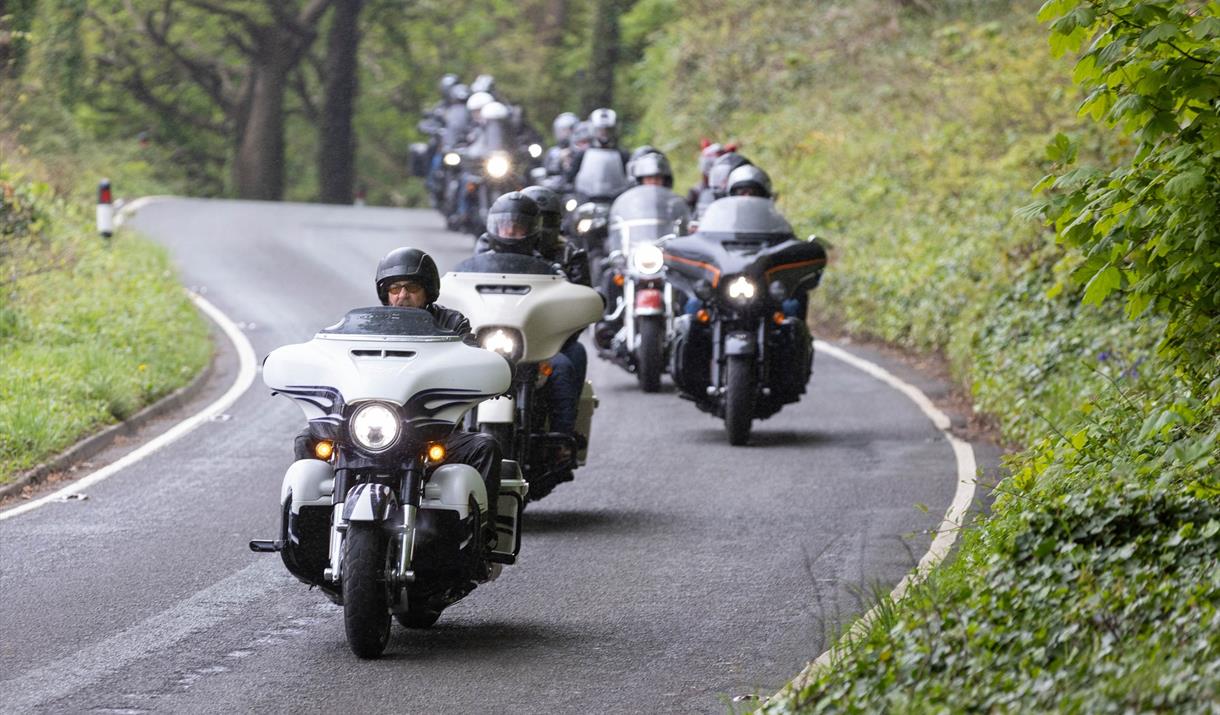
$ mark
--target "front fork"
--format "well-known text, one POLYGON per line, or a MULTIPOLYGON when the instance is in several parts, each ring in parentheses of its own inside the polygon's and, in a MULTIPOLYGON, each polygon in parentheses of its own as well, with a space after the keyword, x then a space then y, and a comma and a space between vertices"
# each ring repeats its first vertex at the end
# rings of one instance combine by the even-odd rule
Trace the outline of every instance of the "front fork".
MULTIPOLYGON (((746 331, 738 330, 730 330, 727 335, 722 320, 712 320, 712 328, 711 385, 707 388, 708 396, 719 397, 724 393, 725 387, 722 380, 726 357, 725 344, 728 334, 746 331)), ((765 367, 768 359, 766 340, 767 323, 765 319, 757 319, 754 327, 755 359, 755 367, 759 374, 759 385, 762 390, 768 390, 766 381, 768 377, 765 367)))
MULTIPOLYGON (((412 569, 419 506, 422 496, 423 470, 418 460, 413 460, 404 473, 398 495, 398 508, 389 513, 384 524, 390 534, 397 556, 387 574, 387 582, 392 586, 401 587, 414 581, 415 575, 412 569)), ((337 474, 332 500, 332 521, 329 547, 329 566, 323 575, 327 580, 338 583, 342 577, 343 540, 351 523, 343 517, 348 496, 357 485, 350 484, 350 470, 342 470, 337 474)))

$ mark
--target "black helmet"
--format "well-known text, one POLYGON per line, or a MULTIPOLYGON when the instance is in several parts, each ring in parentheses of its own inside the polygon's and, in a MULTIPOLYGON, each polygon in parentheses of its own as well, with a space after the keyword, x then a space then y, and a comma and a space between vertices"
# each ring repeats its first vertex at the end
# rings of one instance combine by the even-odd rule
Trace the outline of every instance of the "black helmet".
POLYGON ((638 183, 642 183, 643 177, 661 176, 665 186, 671 188, 673 184, 673 172, 666 157, 658 152, 645 154, 629 162, 629 175, 638 183))
POLYGON ((523 192, 515 191, 499 196, 489 209, 486 226, 489 241, 496 250, 527 255, 532 253, 538 242, 541 212, 538 203, 523 192))
POLYGON ((732 196, 739 195, 748 195, 772 198, 772 187, 770 179, 766 172, 755 166, 747 164, 734 169, 729 175, 727 185, 728 195, 732 196))
POLYGON ((751 164, 747 158, 735 152, 730 152, 722 155, 713 162, 708 174, 708 184, 716 198, 722 198, 728 194, 728 179, 733 170, 741 166, 751 164))
POLYGON ((380 260, 377 267, 375 279, 376 290, 382 305, 389 305, 388 288, 394 281, 405 280, 416 280, 424 286, 428 304, 433 303, 439 297, 440 279, 437 267, 432 257, 420 249, 401 247, 391 251, 380 260))
POLYGON ((558 231, 562 218, 561 204, 559 196, 552 190, 542 186, 535 185, 523 189, 521 192, 535 201, 539 208, 540 216, 540 228, 544 231, 558 231))

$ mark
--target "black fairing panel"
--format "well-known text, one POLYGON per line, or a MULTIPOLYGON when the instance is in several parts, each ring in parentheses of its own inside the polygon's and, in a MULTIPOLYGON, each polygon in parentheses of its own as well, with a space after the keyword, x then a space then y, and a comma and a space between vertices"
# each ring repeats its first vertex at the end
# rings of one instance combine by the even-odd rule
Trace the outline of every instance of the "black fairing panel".
POLYGON ((695 282, 706 279, 715 288, 725 276, 746 275, 767 286, 779 280, 786 290, 786 296, 815 287, 826 262, 825 248, 816 241, 802 241, 790 238, 776 242, 773 236, 742 234, 707 234, 698 232, 689 236, 672 239, 663 244, 667 272, 682 289, 690 290, 695 282))
POLYGON ((329 564, 329 546, 331 506, 302 506, 296 515, 286 509, 282 538, 285 546, 280 552, 284 564, 288 571, 306 584, 324 587, 328 586, 323 577, 324 570, 329 564))

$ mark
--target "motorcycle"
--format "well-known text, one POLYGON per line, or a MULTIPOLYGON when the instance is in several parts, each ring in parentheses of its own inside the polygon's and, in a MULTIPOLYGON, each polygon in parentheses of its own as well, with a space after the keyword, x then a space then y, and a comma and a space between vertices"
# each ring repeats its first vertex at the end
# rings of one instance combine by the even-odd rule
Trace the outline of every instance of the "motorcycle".
POLYGON ((616 197, 630 187, 621 154, 617 149, 590 148, 585 150, 580 168, 573 180, 573 194, 564 198, 564 207, 568 211, 563 228, 564 233, 588 252, 594 276, 594 282, 598 282, 603 269, 601 264, 608 254, 606 243, 608 232, 610 206, 616 197))
POLYGON ((282 479, 280 538, 249 542, 255 552, 279 552, 288 572, 343 607, 346 635, 351 650, 360 658, 378 658, 387 646, 392 617, 406 628, 428 628, 444 609, 515 562, 520 548, 520 515, 529 487, 515 461, 503 460, 499 494, 488 494, 480 473, 470 465, 446 462, 445 444, 466 411, 486 399, 503 393, 511 386, 511 370, 504 358, 468 344, 452 332, 439 329, 429 312, 413 308, 373 307, 350 311, 342 321, 317 333, 309 342, 281 347, 266 356, 262 377, 273 393, 291 397, 307 416, 315 458, 294 461, 282 479), (489 499, 496 499, 498 516, 490 551, 485 534, 489 499))
MULTIPOLYGON (((477 138, 469 146, 446 154, 443 159, 444 165, 460 167, 457 177, 451 180, 447 194, 453 198, 445 202, 450 229, 468 232, 477 237, 484 231, 488 210, 496 198, 505 193, 523 188, 524 184, 523 175, 528 163, 522 159, 513 142, 509 125, 507 108, 496 102, 483 107, 481 128, 477 138)), ((540 154, 541 146, 535 150, 540 154)))
POLYGON ((662 250, 655 244, 665 235, 686 235, 690 213, 684 201, 665 187, 642 185, 627 190, 616 199, 609 211, 609 245, 611 249, 603 279, 603 291, 612 310, 598 326, 599 355, 636 374, 645 393, 659 391, 676 314, 675 304, 680 305, 672 285, 665 280, 662 250))
POLYGON ((590 382, 586 380, 579 397, 576 430, 587 439, 580 445, 572 435, 550 431, 547 421, 551 412, 547 384, 551 371, 550 362, 568 342, 602 315, 603 301, 595 290, 568 282, 563 276, 555 275, 552 264, 538 258, 510 254, 482 253, 471 259, 480 272, 449 272, 442 277, 440 303, 466 314, 482 346, 505 356, 516 365, 507 395, 487 400, 469 417, 471 426, 495 436, 506 457, 519 463, 530 486, 530 501, 543 498, 559 484, 571 477, 571 471, 586 463, 593 413, 598 403, 590 382))
POLYGON ((668 279, 703 302, 697 312, 677 318, 670 370, 682 396, 694 401, 699 409, 723 418, 731 445, 747 443, 754 419, 767 419, 787 404, 796 402, 804 392, 812 371, 813 345, 803 314, 809 291, 817 286, 826 262, 826 251, 814 236, 808 241, 796 240, 791 227, 768 198, 726 197, 709 204, 695 234, 663 241, 663 253, 668 279))

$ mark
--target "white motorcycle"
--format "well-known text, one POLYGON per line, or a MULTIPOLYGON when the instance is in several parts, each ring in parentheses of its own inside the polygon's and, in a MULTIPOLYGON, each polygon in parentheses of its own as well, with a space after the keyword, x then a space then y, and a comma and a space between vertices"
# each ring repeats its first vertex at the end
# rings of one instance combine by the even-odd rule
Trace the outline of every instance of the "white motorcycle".
MULTIPOLYGON (((488 253, 475 257, 488 272, 449 272, 442 277, 439 303, 462 312, 471 323, 483 347, 501 353, 516 365, 509 394, 483 402, 470 418, 473 426, 496 437, 506 457, 519 462, 530 485, 530 501, 542 498, 586 461, 588 441, 579 445, 571 435, 550 431, 548 420, 550 408, 546 386, 551 373, 550 361, 560 352, 566 342, 600 317, 604 302, 594 289, 568 282, 562 275, 555 275, 551 264, 533 257, 488 253), (494 267, 503 272, 489 272, 494 267)), ((580 396, 576 425, 577 432, 591 439, 592 415, 597 403, 590 381, 586 380, 580 396)))
POLYGON ((281 488, 282 521, 279 539, 250 541, 253 551, 279 552, 289 572, 343 606, 348 643, 360 658, 377 658, 387 646, 392 616, 407 628, 431 627, 443 609, 499 575, 503 565, 514 563, 520 547, 519 519, 528 488, 515 462, 502 462, 500 493, 489 495, 479 472, 467 464, 447 463, 445 443, 464 414, 480 402, 505 392, 511 386, 511 369, 502 357, 468 344, 454 333, 440 329, 427 311, 408 308, 374 307, 352 310, 341 322, 321 331, 309 342, 281 347, 270 353, 263 364, 263 379, 272 392, 293 398, 308 418, 315 458, 295 461, 285 474, 281 488), (498 499, 495 545, 488 551, 484 532, 489 499, 498 499))

